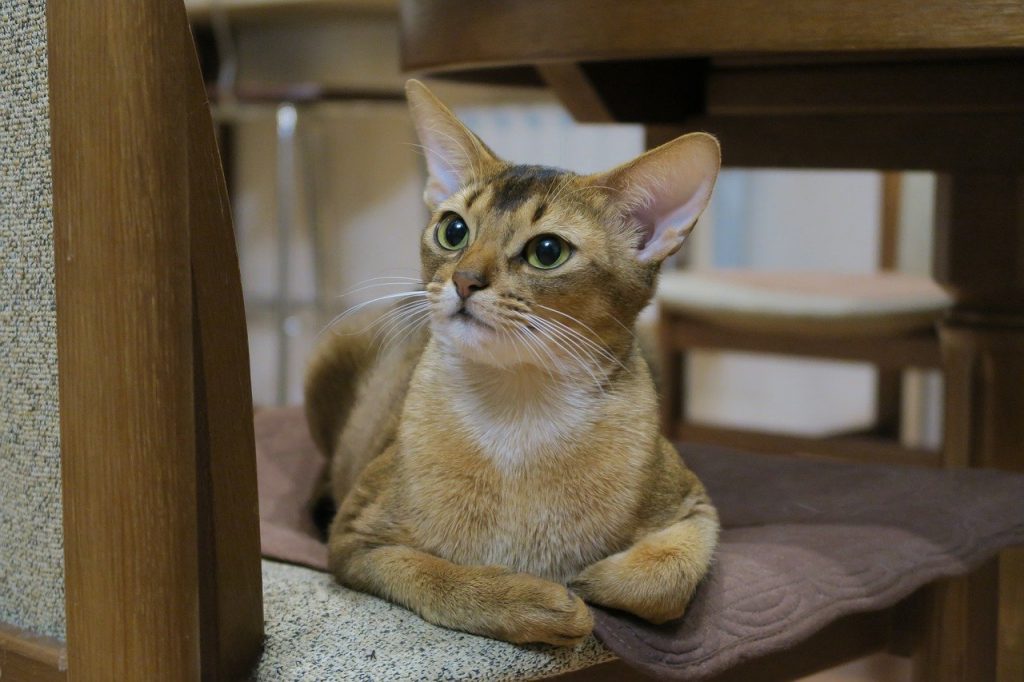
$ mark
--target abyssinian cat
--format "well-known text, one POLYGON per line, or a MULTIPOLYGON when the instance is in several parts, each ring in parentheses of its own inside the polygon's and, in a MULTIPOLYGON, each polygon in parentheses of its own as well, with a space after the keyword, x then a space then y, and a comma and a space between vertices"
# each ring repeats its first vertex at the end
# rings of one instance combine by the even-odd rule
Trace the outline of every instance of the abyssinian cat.
POLYGON ((436 624, 514 642, 575 643, 592 631, 592 619, 584 601, 631 612, 656 624, 680 616, 709 567, 718 536, 718 517, 703 487, 659 431, 655 389, 632 330, 638 314, 652 298, 661 262, 678 249, 708 202, 721 162, 716 139, 701 133, 683 136, 603 174, 581 175, 551 168, 509 164, 499 159, 420 82, 409 81, 406 93, 430 174, 424 197, 433 215, 420 238, 423 283, 392 311, 415 330, 383 350, 365 333, 337 333, 317 351, 306 381, 307 416, 317 445, 331 457, 331 487, 340 507, 329 529, 329 566, 339 583, 395 601, 436 624))

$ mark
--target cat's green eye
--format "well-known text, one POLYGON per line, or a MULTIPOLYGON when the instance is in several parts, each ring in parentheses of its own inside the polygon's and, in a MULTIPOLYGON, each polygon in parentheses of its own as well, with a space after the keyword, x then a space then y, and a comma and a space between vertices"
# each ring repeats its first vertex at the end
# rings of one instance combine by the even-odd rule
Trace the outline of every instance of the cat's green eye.
POLYGON ((541 269, 553 269, 563 264, 571 254, 572 248, 563 238, 550 234, 543 234, 532 239, 526 246, 524 251, 526 260, 531 266, 541 269))
POLYGON ((435 239, 442 248, 453 251, 461 250, 468 245, 470 234, 468 226, 462 217, 455 213, 449 212, 442 217, 435 230, 435 239))

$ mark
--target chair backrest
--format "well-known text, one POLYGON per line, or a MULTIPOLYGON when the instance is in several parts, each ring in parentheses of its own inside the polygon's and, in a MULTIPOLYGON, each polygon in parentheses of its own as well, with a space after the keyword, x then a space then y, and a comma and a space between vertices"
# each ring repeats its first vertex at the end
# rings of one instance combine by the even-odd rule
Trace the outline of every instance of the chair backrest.
POLYGON ((0 622, 62 639, 65 633, 57 358, 57 323, 52 212, 45 0, 0 0, 0 105, 0 622))
POLYGON ((66 668, 75 679, 187 680, 241 678, 249 671, 262 642, 262 613, 256 480, 245 315, 227 198, 204 88, 181 0, 0 0, 0 265, 0 456, 0 669, 19 659, 58 675, 63 662, 9 627, 66 640, 66 668))

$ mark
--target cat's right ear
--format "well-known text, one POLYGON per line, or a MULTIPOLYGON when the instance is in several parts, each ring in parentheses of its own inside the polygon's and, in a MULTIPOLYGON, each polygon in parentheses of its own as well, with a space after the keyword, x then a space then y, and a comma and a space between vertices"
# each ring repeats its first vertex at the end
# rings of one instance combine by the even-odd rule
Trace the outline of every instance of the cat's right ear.
POLYGON ((423 199, 431 210, 474 178, 484 176, 491 165, 497 163, 497 158, 424 84, 416 80, 409 80, 406 84, 406 93, 413 121, 426 158, 428 177, 423 199))

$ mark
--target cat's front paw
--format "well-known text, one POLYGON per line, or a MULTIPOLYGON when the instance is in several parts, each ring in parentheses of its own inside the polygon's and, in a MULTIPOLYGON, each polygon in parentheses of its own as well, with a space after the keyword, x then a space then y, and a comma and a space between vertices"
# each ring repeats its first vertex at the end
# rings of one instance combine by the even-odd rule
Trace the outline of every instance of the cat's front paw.
POLYGON ((572 646, 583 640, 593 630, 593 621, 591 613, 584 601, 568 590, 565 586, 527 574, 510 574, 501 578, 496 588, 505 594, 496 596, 501 601, 498 637, 516 643, 530 643, 537 642, 563 646, 572 646))
POLYGON ((632 613, 654 624, 660 624, 682 616, 692 596, 692 590, 687 588, 677 580, 659 580, 656 572, 647 572, 638 567, 629 554, 621 553, 607 558, 589 566, 570 582, 569 587, 588 602, 632 613))

